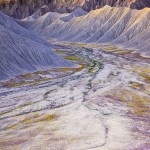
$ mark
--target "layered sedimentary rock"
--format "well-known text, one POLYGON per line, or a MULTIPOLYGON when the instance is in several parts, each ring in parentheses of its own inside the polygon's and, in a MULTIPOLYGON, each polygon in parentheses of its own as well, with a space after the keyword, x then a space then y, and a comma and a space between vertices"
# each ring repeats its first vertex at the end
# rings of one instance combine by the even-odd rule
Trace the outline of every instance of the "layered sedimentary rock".
POLYGON ((38 10, 43 6, 48 4, 49 1, 47 0, 42 1, 44 0, 2 0, 0 4, 0 10, 4 13, 13 17, 18 18, 25 18, 23 17, 29 16, 38 10))
POLYGON ((70 62, 65 60, 51 51, 51 45, 46 42, 42 39, 36 35, 20 26, 9 17, 1 13, 0 14, 0 65, 0 80, 7 79, 7 78, 22 74, 39 70, 47 69, 53 67, 61 67, 72 66, 72 62, 71 64, 70 62))
POLYGON ((95 9, 100 8, 106 5, 115 6, 126 6, 131 8, 140 9, 147 7, 150 7, 150 1, 148 0, 87 0, 72 0, 74 1, 68 0, 64 0, 66 1, 61 0, 57 1, 59 0, 1 0, 0 3, 0 10, 8 15, 12 16, 16 18, 24 18, 33 14, 34 13, 39 16, 43 15, 47 12, 52 11, 54 11, 62 13, 71 12, 77 8, 78 7, 82 7, 85 11, 89 11, 95 9))
MULTIPOLYGON (((54 20, 51 24, 50 21, 48 24, 44 23, 45 15, 39 18, 37 19, 42 21, 42 27, 37 29, 39 30, 33 29, 33 31, 47 38, 55 38, 62 41, 76 42, 95 43, 108 43, 120 45, 131 48, 137 49, 142 52, 146 54, 150 54, 149 47, 150 47, 149 40, 150 27, 149 29, 150 23, 150 9, 146 8, 141 10, 137 10, 124 7, 115 7, 105 6, 103 8, 91 11, 87 14, 76 17, 72 17, 72 19, 65 21, 61 18, 65 18, 61 14, 57 14, 57 18, 54 19, 54 15, 52 15, 54 20)), ((30 21, 25 21, 24 26, 28 24, 27 29, 30 24, 39 27, 38 23, 41 22, 36 20, 30 21)), ((51 12, 46 14, 48 16, 50 16, 51 12)), ((78 9, 79 13, 82 9, 78 9)), ((71 16, 73 12, 68 16, 71 16)), ((28 28, 31 30, 33 28, 28 28)))

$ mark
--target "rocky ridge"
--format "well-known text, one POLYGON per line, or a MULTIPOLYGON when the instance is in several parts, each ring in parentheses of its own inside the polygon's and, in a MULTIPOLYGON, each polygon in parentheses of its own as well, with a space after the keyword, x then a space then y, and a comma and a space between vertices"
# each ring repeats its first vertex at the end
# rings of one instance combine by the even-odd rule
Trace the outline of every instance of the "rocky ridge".
POLYGON ((37 70, 42 70, 54 67, 61 67, 72 66, 72 63, 63 59, 63 58, 57 55, 53 52, 52 51, 52 45, 46 42, 41 38, 31 32, 20 26, 12 19, 4 14, 0 13, 0 42, 1 40, 0 49, 0 80, 8 79, 8 78, 22 74, 33 72, 37 70))
MULTIPOLYGON (((125 48, 136 49, 141 53, 146 55, 150 55, 149 47, 149 43, 150 23, 150 8, 145 8, 141 10, 134 10, 129 8, 123 7, 115 7, 105 6, 103 8, 91 11, 87 14, 76 17, 74 15, 69 21, 63 21, 61 14, 54 13, 50 12, 32 21, 20 21, 24 26, 32 31, 32 24, 37 27, 33 31, 48 39, 51 38, 55 38, 61 41, 78 42, 86 43, 109 44, 124 46, 125 48), (50 16, 52 13, 53 22, 47 24, 44 20, 48 20, 44 16, 50 16), (42 21, 39 29, 39 20, 43 20, 42 21), (56 14, 57 18, 53 19, 56 14)), ((78 12, 82 12, 82 10, 78 8, 78 12)), ((71 16, 74 12, 68 15, 71 16)))
POLYGON ((16 18, 24 18, 31 15, 35 13, 35 15, 40 16, 44 15, 46 12, 53 11, 61 13, 71 12, 75 10, 77 7, 81 7, 86 11, 94 10, 95 9, 100 8, 106 5, 115 6, 124 6, 129 7, 133 9, 142 9, 146 7, 150 7, 150 1, 146 0, 88 0, 90 1, 82 0, 74 0, 72 1, 68 0, 64 1, 48 0, 14 0, 6 1, 8 0, 3 0, 1 1, 0 2, 0 10, 6 14, 16 18))

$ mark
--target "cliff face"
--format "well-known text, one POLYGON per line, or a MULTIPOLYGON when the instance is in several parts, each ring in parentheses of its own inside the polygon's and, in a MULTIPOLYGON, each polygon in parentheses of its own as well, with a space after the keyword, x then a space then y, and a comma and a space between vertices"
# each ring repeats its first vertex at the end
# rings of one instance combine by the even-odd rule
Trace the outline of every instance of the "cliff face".
POLYGON ((119 6, 122 7, 124 6, 129 7, 133 9, 142 9, 146 7, 150 7, 150 1, 146 0, 88 0, 90 1, 85 1, 84 6, 83 4, 84 9, 90 10, 103 7, 103 6, 108 5, 113 6, 111 7, 115 6, 119 6))
POLYGON ((75 8, 80 6, 81 7, 85 10, 88 11, 98 8, 100 8, 106 5, 115 6, 126 6, 131 8, 140 9, 147 7, 150 7, 150 1, 146 0, 71 0, 73 1, 69 0, 0 0, 0 10, 6 14, 16 18, 24 18, 31 15, 35 12, 40 16, 44 14, 49 11, 54 11, 62 13, 67 12, 72 12, 75 8))
POLYGON ((32 14, 42 7, 44 5, 46 5, 50 3, 50 0, 9 0, 9 3, 8 0, 3 0, 0 4, 0 10, 4 13, 13 17, 18 18, 24 18, 32 14))

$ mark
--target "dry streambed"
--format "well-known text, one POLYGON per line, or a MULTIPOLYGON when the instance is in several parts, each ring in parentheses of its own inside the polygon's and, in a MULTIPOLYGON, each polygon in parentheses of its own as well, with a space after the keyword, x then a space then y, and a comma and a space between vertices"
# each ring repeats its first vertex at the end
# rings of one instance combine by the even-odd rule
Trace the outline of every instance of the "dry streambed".
POLYGON ((52 69, 41 72, 19 76, 13 79, 1 83, 0 92, 1 96, 0 119, 1 128, 0 135, 0 149, 39 149, 62 150, 83 150, 87 149, 98 150, 114 150, 119 149, 123 150, 150 149, 149 127, 150 123, 149 105, 150 99, 150 70, 149 59, 136 54, 137 58, 130 50, 128 53, 108 45, 102 46, 70 43, 63 43, 55 42, 55 52, 72 61, 78 65, 74 68, 70 68, 52 69))

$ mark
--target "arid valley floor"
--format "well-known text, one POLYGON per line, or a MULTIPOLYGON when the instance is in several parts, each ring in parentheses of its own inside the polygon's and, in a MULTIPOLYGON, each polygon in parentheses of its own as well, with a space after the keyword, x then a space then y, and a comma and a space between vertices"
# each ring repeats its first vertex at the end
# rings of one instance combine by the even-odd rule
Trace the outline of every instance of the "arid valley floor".
POLYGON ((0 142, 0 150, 13 149, 17 150, 21 149, 25 150, 30 149, 71 150, 83 150, 87 149, 96 150, 146 150, 150 149, 149 124, 149 112, 150 90, 150 79, 148 75, 150 74, 150 59, 146 57, 142 57, 137 53, 131 52, 131 50, 120 49, 115 46, 111 45, 79 44, 53 41, 54 47, 54 51, 69 60, 73 61, 77 65, 73 68, 50 69, 50 70, 32 73, 19 76, 1 83, 0 93, 1 105, 0 109, 1 113, 0 117, 1 121, 0 142))
POLYGON ((107 0, 71 1, 67 0, 56 4, 54 0, 50 1, 32 0, 21 0, 5 4, 6 3, 0 1, 0 33, 0 150, 150 150, 150 8, 150 4, 145 0, 107 0), (70 8, 70 12, 64 11, 70 8), (56 11, 51 13, 50 9, 56 11), (62 13, 57 12, 62 11, 62 13))

